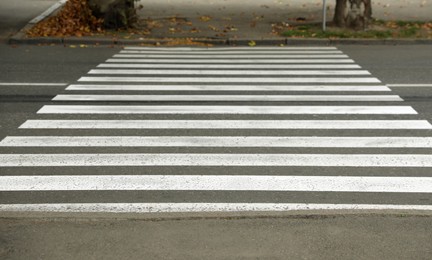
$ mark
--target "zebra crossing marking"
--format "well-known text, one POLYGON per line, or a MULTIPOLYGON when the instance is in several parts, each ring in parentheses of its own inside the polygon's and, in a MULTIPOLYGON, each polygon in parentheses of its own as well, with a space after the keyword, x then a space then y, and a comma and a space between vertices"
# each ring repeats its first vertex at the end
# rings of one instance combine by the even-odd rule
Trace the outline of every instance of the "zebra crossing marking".
POLYGON ((262 136, 174 136, 8 136, 0 142, 0 147, 310 147, 353 148, 432 148, 432 137, 306 137, 300 136, 284 137, 262 136))
POLYGON ((203 153, 197 154, 176 154, 172 153, 164 154, 160 153, 156 154, 123 153, 117 154, 111 153, 109 154, 2 154, 0 157, 0 167, 40 167, 57 166, 61 167, 80 166, 95 166, 99 167, 112 166, 259 166, 268 167, 283 166, 290 167, 294 166, 313 167, 400 167, 404 168, 413 167, 432 167, 432 154, 236 154, 231 153, 227 154, 207 154, 203 153))
POLYGON ((94 84, 71 84, 65 90, 84 90, 116 91, 114 90, 123 91, 197 91, 323 91, 327 92, 334 91, 366 91, 377 92, 377 91, 388 92, 392 90, 386 86, 360 85, 315 85, 256 85, 252 84, 244 85, 123 85, 115 84, 117 85, 109 84, 100 85, 94 84))
POLYGON ((418 114, 411 106, 209 106, 201 105, 197 106, 183 105, 151 105, 147 106, 139 105, 134 106, 132 105, 123 106, 119 105, 114 106, 94 105, 45 105, 36 113, 41 114, 175 114, 264 114, 408 114, 418 114))
POLYGON ((326 77, 318 78, 314 77, 310 78, 302 77, 294 78, 296 77, 248 77, 250 78, 244 77, 241 78, 237 77, 111 77, 113 76, 107 77, 102 76, 98 77, 82 77, 77 81, 82 82, 126 82, 171 83, 247 83, 381 83, 381 81, 373 77, 346 77, 342 78, 336 77, 326 77))
POLYGON ((162 70, 148 69, 142 70, 134 69, 93 69, 88 72, 88 74, 115 75, 217 75, 228 76, 237 75, 235 76, 250 75, 258 76, 262 75, 267 76, 272 75, 276 76, 297 75, 315 75, 319 76, 328 75, 370 75, 369 71, 363 70, 283 70, 279 71, 269 70, 173 70, 175 69, 169 70, 168 69, 162 70))
POLYGON ((126 59, 122 58, 120 59, 114 58, 110 58, 105 61, 109 63, 114 63, 118 62, 123 63, 161 63, 165 64, 167 63, 184 64, 197 63, 202 64, 202 63, 225 64, 282 64, 296 64, 327 63, 334 63, 338 64, 343 63, 354 63, 354 60, 350 59, 323 59, 325 58, 315 59, 299 60, 293 59, 257 59, 253 58, 245 59, 177 59, 173 58, 157 59, 147 59, 142 58, 126 59))
POLYGON ((102 63, 97 66, 97 68, 133 68, 152 69, 156 68, 173 69, 244 69, 242 70, 251 69, 316 69, 361 69, 360 65, 354 64, 294 64, 252 64, 135 64, 124 64, 102 63))
MULTIPOLYGON (((392 91, 335 47, 237 48, 165 48, 127 47, 79 80, 84 83, 67 86, 68 91, 289 91, 384 91, 392 91), (118 75, 120 77, 106 77, 102 75, 118 75)), ((432 177, 364 176, 333 176, 203 175, 61 175, 0 176, 0 191, 112 191, 261 191, 387 193, 411 194, 416 193, 432 194, 432 177)), ((339 167, 342 171, 352 167, 389 169, 400 168, 410 170, 432 167, 432 154, 390 154, 384 153, 364 154, 360 153, 329 154, 209 153, 52 153, 23 154, 19 153, 0 154, 0 167, 123 167, 136 166, 239 167, 243 166, 282 167, 339 167)), ((0 142, 0 147, 99 147, 102 152, 104 147, 247 147, 264 148, 271 147, 304 148, 308 147, 331 148, 432 148, 432 137, 370 136, 366 137, 310 136, 133 136, 66 136, 61 134, 57 136, 8 136, 0 142)), ((56 120, 27 120, 19 129, 268 129, 311 129, 319 131, 327 129, 361 130, 431 130, 432 126, 427 120, 56 120)), ((241 106, 166 105, 145 106, 97 105, 46 105, 37 114, 158 114, 181 115, 189 114, 300 115, 417 115, 416 111, 410 106, 383 105, 379 106, 241 106)), ((344 204, 269 203, 204 203, 106 203, 0 204, 0 211, 87 212, 219 212, 360 209, 423 210, 432 210, 432 205, 344 204)), ((306 95, 265 95, 219 94, 145 95, 83 94, 58 94, 53 101, 253 101, 358 102, 381 101, 398 102, 403 100, 397 95, 306 95)))
POLYGON ((428 211, 432 210, 432 205, 402 205, 380 204, 327 204, 305 203, 50 203, 48 204, 0 204, 0 212, 52 212, 75 213, 89 213, 93 212, 116 213, 181 213, 214 212, 285 212, 289 211, 340 210, 358 211, 369 210, 403 210, 428 211))
MULTIPOLYGON (((253 55, 274 54, 344 54, 338 50, 291 50, 269 51, 262 51, 258 50, 253 52, 253 55)), ((192 54, 203 54, 207 55, 211 54, 216 56, 222 54, 226 55, 228 51, 210 51, 212 52, 204 51, 190 51, 178 52, 174 53, 170 51, 158 51, 157 54, 165 54, 176 55, 180 56, 192 54)), ((120 51, 120 53, 127 54, 155 54, 155 52, 147 50, 133 50, 127 49, 120 51)), ((249 55, 252 53, 249 51, 244 51, 234 50, 229 52, 229 54, 240 54, 249 55)))
POLYGON ((56 101, 186 101, 190 102, 197 101, 224 101, 228 102, 243 101, 257 101, 268 102, 272 101, 276 102, 287 101, 329 101, 327 102, 338 101, 360 102, 364 101, 379 102, 399 102, 404 100, 396 95, 107 95, 103 94, 93 95, 75 95, 69 94, 67 95, 57 95, 51 100, 56 101))
POLYGON ((229 175, 76 175, 72 176, 64 175, 36 176, 0 176, 0 191, 79 191, 87 190, 104 191, 108 190, 115 191, 123 190, 182 191, 190 190, 197 191, 297 191, 320 192, 350 192, 405 193, 432 193, 432 177, 369 177, 347 176, 285 176, 229 175))
POLYGON ((19 127, 21 129, 317 129, 353 129, 357 130, 368 129, 383 129, 388 130, 395 129, 432 129, 432 125, 426 120, 28 120, 19 127))
POLYGON ((277 54, 279 55, 265 54, 261 55, 257 54, 250 54, 246 56, 244 55, 234 55, 230 54, 226 55, 220 54, 222 55, 186 54, 182 55, 174 54, 116 54, 112 56, 115 58, 155 58, 159 59, 170 58, 181 58, 204 59, 212 59, 227 58, 232 59, 243 58, 247 57, 248 58, 262 58, 267 59, 271 58, 278 59, 289 59, 289 58, 293 59, 316 58, 348 58, 348 56, 344 54, 277 54))
POLYGON ((278 50, 282 50, 280 51, 287 50, 337 50, 337 47, 328 46, 322 47, 324 46, 285 46, 280 48, 270 47, 254 47, 253 49, 249 47, 221 47, 211 48, 189 47, 160 47, 156 48, 152 47, 134 46, 127 46, 123 48, 126 50, 151 50, 155 52, 164 51, 170 51, 174 52, 183 51, 200 51, 204 50, 210 52, 223 50, 228 52, 232 51, 245 50, 250 52, 268 50, 266 51, 278 50))

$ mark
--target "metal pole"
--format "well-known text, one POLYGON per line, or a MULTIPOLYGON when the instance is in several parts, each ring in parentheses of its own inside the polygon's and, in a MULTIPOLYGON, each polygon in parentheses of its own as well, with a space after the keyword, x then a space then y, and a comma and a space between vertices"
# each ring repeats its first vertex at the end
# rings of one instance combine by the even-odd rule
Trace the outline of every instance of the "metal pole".
POLYGON ((325 31, 326 31, 326 14, 327 16, 326 7, 326 0, 323 0, 323 17, 322 30, 325 31))

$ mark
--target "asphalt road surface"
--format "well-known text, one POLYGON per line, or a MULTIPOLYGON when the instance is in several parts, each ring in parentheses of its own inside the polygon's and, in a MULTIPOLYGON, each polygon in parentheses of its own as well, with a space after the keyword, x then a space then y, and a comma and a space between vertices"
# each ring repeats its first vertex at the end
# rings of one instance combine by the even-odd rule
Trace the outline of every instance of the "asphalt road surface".
MULTIPOLYGON (((77 212, 96 213, 108 218, 107 212, 154 213, 161 217, 180 212, 218 212, 217 217, 229 216, 233 212, 257 212, 268 212, 301 210, 328 214, 330 210, 362 213, 386 210, 419 214, 430 212, 432 205, 432 124, 431 86, 432 52, 431 46, 358 46, 274 48, 173 49, 41 46, 13 46, 0 45, 0 84, 0 209, 4 217, 11 213, 65 212, 70 216, 77 212)), ((235 222, 213 221, 167 222, 160 224, 147 222, 131 227, 132 223, 105 221, 87 225, 61 224, 55 225, 22 221, 17 224, 2 223, 1 246, 12 240, 16 252, 6 246, 0 252, 24 259, 31 252, 53 259, 65 256, 40 244, 50 244, 61 252, 86 258, 96 250, 109 259, 114 251, 124 257, 131 252, 152 252, 150 259, 177 257, 188 259, 207 258, 217 252, 220 259, 244 256, 280 257, 288 255, 288 251, 274 249, 271 245, 290 250, 294 256, 312 242, 323 251, 332 242, 340 244, 324 257, 344 256, 364 256, 368 250, 381 258, 407 257, 426 258, 430 253, 430 218, 399 218, 389 214, 386 218, 323 219, 312 223, 302 220, 248 219, 235 222), (388 251, 371 245, 386 240, 388 251), (152 246, 146 249, 130 241, 139 241, 152 246), (96 248, 84 246, 87 242, 98 241, 96 248), (256 237, 263 249, 251 242, 250 237, 256 237), (67 244, 81 244, 80 249, 72 250, 67 244), (165 245, 167 241, 183 241, 183 244, 165 245), (111 243, 118 244, 117 250, 105 248, 111 243), (398 226, 398 240, 390 236, 398 226), (282 241, 298 241, 285 248, 282 241), (329 233, 339 240, 328 240, 329 233), (59 238, 67 239, 68 243, 61 244, 59 238), (191 247, 194 243, 199 245, 195 252, 191 247), (152 236, 139 236, 153 231, 152 236), (288 235, 303 234, 290 239, 288 235)), ((306 258, 320 256, 319 251, 307 250, 306 258)))
POLYGON ((386 83, 431 83, 430 46, 368 46, 275 48, 199 49, 104 48, 26 47, 13 48, 2 45, 2 100, 1 160, 2 174, 2 210, 34 210, 63 211, 62 207, 87 211, 135 210, 152 211, 203 211, 262 210, 315 208, 393 208, 422 209, 432 204, 430 176, 432 164, 429 88, 387 88, 386 83))

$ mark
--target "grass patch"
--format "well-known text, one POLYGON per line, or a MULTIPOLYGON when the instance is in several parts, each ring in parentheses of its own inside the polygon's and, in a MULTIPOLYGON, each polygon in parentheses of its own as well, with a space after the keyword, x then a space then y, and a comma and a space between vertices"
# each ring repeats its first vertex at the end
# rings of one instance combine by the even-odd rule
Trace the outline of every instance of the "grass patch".
POLYGON ((357 31, 329 26, 328 27, 327 31, 323 32, 320 24, 312 24, 290 25, 280 29, 279 34, 284 37, 295 38, 367 38, 372 39, 401 38, 432 38, 432 23, 412 21, 391 21, 391 22, 380 20, 374 20, 370 25, 368 30, 361 31, 357 31))

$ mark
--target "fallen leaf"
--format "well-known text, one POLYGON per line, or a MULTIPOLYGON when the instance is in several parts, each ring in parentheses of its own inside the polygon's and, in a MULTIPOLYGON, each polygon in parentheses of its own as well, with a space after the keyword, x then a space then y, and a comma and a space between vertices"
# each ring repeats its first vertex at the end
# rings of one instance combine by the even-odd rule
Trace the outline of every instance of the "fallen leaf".
POLYGON ((200 16, 199 19, 204 22, 207 22, 211 20, 212 18, 209 16, 200 16))

